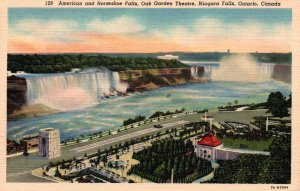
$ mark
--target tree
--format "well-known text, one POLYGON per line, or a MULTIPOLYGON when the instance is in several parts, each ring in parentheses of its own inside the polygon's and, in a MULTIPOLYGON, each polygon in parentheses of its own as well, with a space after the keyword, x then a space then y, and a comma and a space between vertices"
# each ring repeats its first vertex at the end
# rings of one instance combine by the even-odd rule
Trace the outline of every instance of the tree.
POLYGON ((60 177, 58 178, 62 177, 62 176, 57 166, 55 173, 54 177, 55 176, 56 177, 60 177))
POLYGON ((287 107, 290 108, 291 108, 292 104, 292 94, 290 94, 287 100, 287 107))
POLYGON ((268 112, 272 113, 273 116, 282 118, 283 117, 288 115, 288 105, 285 98, 282 94, 282 93, 278 91, 276 92, 271 92, 269 96, 266 104, 269 109, 268 112))
POLYGON ((228 102, 228 107, 231 107, 232 105, 232 103, 230 102, 228 102))
POLYGON ((238 105, 238 100, 234 100, 234 104, 237 105, 238 105))

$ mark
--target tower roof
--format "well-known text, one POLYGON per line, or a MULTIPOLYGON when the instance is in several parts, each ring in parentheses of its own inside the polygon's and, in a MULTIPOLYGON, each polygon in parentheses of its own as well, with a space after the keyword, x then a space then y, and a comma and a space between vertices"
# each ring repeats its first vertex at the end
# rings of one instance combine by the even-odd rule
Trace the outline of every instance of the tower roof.
POLYGON ((223 143, 219 140, 217 138, 212 132, 210 132, 198 142, 198 145, 202 145, 206 146, 215 147, 222 144, 223 143))

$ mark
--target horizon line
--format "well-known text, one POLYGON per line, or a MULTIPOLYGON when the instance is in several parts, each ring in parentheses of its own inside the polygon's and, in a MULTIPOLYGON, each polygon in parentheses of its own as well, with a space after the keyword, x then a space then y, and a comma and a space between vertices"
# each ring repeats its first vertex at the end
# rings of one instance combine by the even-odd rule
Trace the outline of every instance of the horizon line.
POLYGON ((199 52, 177 51, 169 51, 171 52, 165 51, 167 52, 60 52, 55 53, 55 52, 36 53, 7 53, 7 55, 12 54, 156 54, 173 53, 219 53, 236 54, 292 54, 292 51, 286 52, 230 52, 224 51, 226 52, 216 51, 199 52))

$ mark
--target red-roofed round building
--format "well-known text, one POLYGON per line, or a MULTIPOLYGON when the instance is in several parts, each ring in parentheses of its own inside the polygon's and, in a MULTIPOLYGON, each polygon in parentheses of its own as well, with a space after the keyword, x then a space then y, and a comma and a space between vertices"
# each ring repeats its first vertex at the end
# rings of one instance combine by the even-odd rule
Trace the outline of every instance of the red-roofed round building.
POLYGON ((270 153, 269 152, 261 151, 238 149, 226 148, 222 143, 216 136, 214 136, 213 132, 209 132, 206 136, 204 136, 201 140, 197 142, 195 148, 196 156, 207 160, 233 160, 237 158, 240 154, 253 154, 266 155, 270 155, 270 153))
POLYGON ((208 134, 199 141, 198 142, 196 148, 196 155, 201 158, 203 158, 209 160, 215 160, 216 158, 216 150, 222 147, 223 147, 223 145, 221 141, 211 132, 208 133, 208 134))

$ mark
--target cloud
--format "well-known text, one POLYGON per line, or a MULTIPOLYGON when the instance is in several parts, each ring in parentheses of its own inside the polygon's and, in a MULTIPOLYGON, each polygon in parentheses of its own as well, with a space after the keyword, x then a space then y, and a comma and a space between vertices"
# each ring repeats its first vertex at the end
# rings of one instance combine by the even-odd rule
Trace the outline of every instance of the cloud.
POLYGON ((291 33, 291 26, 287 24, 268 25, 264 25, 261 23, 250 20, 246 20, 242 23, 235 23, 223 22, 218 19, 204 17, 197 20, 191 24, 191 30, 184 26, 174 26, 167 31, 154 31, 155 35, 165 39, 167 38, 174 42, 191 51, 223 51, 230 49, 240 52, 249 52, 253 51, 268 52, 286 52, 290 51, 291 33))
POLYGON ((257 21, 247 20, 242 23, 225 22, 218 19, 206 17, 199 18, 195 20, 189 25, 173 25, 166 29, 149 30, 136 19, 128 16, 122 16, 108 20, 101 18, 97 18, 86 23, 79 23, 78 21, 58 20, 53 20, 43 21, 36 19, 21 20, 15 23, 11 23, 9 26, 8 51, 12 53, 18 53, 22 52, 26 53, 57 52, 140 52, 185 51, 195 52, 208 51, 226 51, 228 48, 235 52, 251 52, 255 51, 264 52, 286 52, 290 51, 291 35, 291 25, 279 23, 275 25, 265 25, 257 21))
POLYGON ((99 18, 95 19, 89 23, 87 25, 87 29, 85 30, 90 31, 97 32, 105 34, 128 34, 142 32, 140 31, 144 30, 144 26, 139 23, 138 22, 136 19, 130 17, 124 16, 121 17, 106 21, 102 19, 99 18))
POLYGON ((30 19, 28 20, 22 20, 11 26, 10 25, 9 31, 10 37, 17 36, 38 38, 38 40, 51 40, 64 41, 68 40, 68 35, 72 34, 77 30, 78 26, 77 22, 74 21, 58 20, 43 21, 36 19, 30 19))

